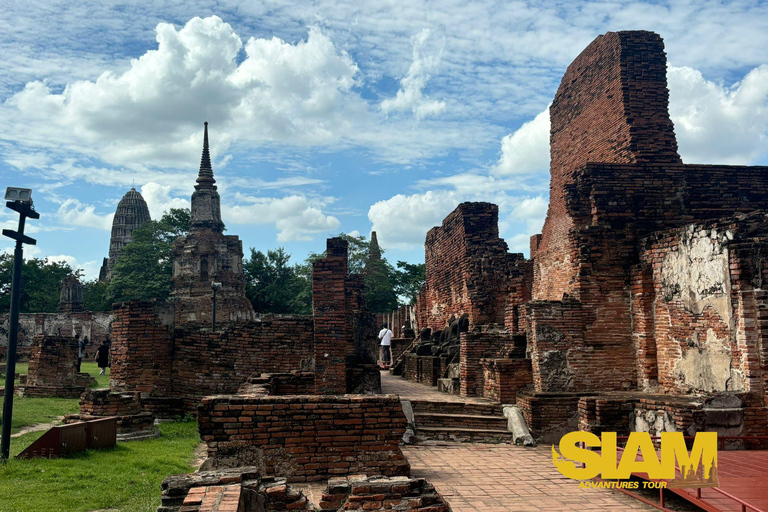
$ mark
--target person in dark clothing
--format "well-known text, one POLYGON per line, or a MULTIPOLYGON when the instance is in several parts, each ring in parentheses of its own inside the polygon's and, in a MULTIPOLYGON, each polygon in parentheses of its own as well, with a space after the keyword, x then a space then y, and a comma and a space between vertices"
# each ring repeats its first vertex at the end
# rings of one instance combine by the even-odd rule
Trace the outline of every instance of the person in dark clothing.
POLYGON ((98 347, 96 357, 98 366, 100 370, 99 375, 105 375, 106 368, 109 366, 109 347, 106 342, 102 342, 102 344, 98 347))

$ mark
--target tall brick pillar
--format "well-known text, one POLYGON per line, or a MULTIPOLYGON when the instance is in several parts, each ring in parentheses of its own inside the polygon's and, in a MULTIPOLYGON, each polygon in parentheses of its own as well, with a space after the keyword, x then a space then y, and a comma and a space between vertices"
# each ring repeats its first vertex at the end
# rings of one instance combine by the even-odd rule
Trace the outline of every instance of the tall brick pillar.
POLYGON ((643 31, 608 32, 595 39, 568 67, 550 109, 551 127, 550 142, 551 160, 550 203, 541 238, 537 240, 535 280, 533 288, 533 299, 560 300, 564 293, 580 299, 579 266, 580 253, 573 240, 573 231, 579 222, 588 222, 592 219, 574 219, 568 207, 568 191, 575 181, 579 168, 590 162, 621 164, 651 163, 662 164, 681 163, 672 123, 668 114, 668 92, 666 78, 666 58, 663 41, 657 33, 643 31))
POLYGON ((348 244, 344 239, 338 238, 327 239, 327 250, 325 258, 314 262, 313 267, 314 332, 315 378, 315 394, 346 394, 346 350, 347 336, 345 283, 348 269, 348 244))

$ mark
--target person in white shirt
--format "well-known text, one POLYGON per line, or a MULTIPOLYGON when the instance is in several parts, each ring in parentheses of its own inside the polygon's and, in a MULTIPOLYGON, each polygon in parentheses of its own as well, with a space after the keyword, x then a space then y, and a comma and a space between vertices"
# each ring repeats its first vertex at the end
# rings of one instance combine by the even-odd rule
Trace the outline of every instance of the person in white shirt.
POLYGON ((386 365, 389 365, 391 361, 391 355, 390 350, 391 340, 394 336, 394 334, 391 330, 387 328, 386 322, 382 327, 381 331, 379 332, 378 337, 381 340, 382 360, 386 365))

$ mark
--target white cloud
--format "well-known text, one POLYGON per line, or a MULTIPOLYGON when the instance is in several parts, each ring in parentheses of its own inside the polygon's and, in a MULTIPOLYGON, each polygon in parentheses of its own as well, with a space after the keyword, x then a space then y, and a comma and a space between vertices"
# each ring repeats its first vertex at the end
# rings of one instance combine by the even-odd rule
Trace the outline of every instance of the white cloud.
POLYGON ((50 255, 46 257, 50 262, 58 262, 66 264, 70 266, 75 271, 78 267, 77 261, 75 257, 68 255, 50 255))
POLYGON ((525 123, 516 131, 512 134, 505 136, 502 140, 500 159, 492 169, 492 173, 499 176, 540 174, 548 172, 550 159, 550 121, 549 106, 532 120, 525 123))
POLYGON ((160 167, 188 165, 199 153, 202 120, 211 120, 213 154, 227 148, 231 140, 272 141, 297 145, 328 144, 354 132, 351 126, 367 113, 366 103, 352 89, 356 84, 357 66, 345 52, 337 50, 329 38, 316 28, 310 28, 307 40, 292 45, 279 39, 249 39, 245 46, 245 59, 238 63, 243 43, 231 26, 214 15, 205 19, 193 18, 181 30, 168 23, 158 23, 156 30, 157 48, 131 61, 130 68, 123 72, 104 71, 95 81, 81 80, 68 85, 59 93, 43 82, 33 81, 7 101, 5 112, 15 128, 7 138, 32 146, 53 148, 62 144, 71 150, 100 158, 111 164, 128 166, 151 165, 160 167))
POLYGON ((85 204, 74 198, 71 198, 64 201, 60 206, 57 212, 58 219, 62 224, 94 228, 104 230, 110 230, 114 213, 106 215, 100 215, 95 212, 95 206, 89 204, 85 204))
POLYGON ((408 249, 423 245, 427 231, 433 227, 441 224, 444 217, 449 213, 461 202, 457 193, 453 191, 439 190, 421 194, 405 195, 399 194, 387 200, 377 202, 370 207, 367 218, 373 223, 372 231, 377 231, 377 236, 382 247, 398 249, 408 249))
POLYGON ((187 198, 171 197, 170 194, 172 187, 169 185, 161 185, 154 182, 150 182, 141 187, 141 193, 148 206, 151 218, 155 220, 159 220, 165 212, 173 208, 190 208, 190 202, 187 198))
POLYGON ((406 76, 400 80, 400 88, 397 92, 395 98, 386 99, 381 103, 380 108, 384 113, 412 111, 417 120, 429 117, 433 117, 443 114, 447 108, 444 101, 432 100, 422 92, 431 78, 431 73, 435 73, 439 66, 444 44, 436 51, 431 53, 425 52, 425 45, 430 37, 430 30, 425 28, 418 34, 412 38, 412 61, 406 76))
POLYGON ((687 67, 668 67, 668 74, 670 94, 670 115, 674 123, 681 157, 685 163, 730 164, 754 164, 768 153, 768 64, 753 69, 740 81, 729 87, 706 80, 700 71, 687 67))
POLYGON ((93 260, 80 263, 78 261, 74 256, 68 255, 52 255, 45 258, 52 262, 60 262, 68 264, 75 271, 79 269, 83 271, 82 280, 86 281, 96 279, 98 278, 102 261, 93 260))
POLYGON ((324 214, 321 209, 326 201, 313 201, 303 196, 293 195, 284 198, 240 197, 240 199, 248 200, 250 204, 232 206, 222 205, 222 216, 225 224, 259 224, 274 223, 278 230, 278 241, 311 240, 315 234, 331 232, 340 228, 340 222, 336 217, 324 214))

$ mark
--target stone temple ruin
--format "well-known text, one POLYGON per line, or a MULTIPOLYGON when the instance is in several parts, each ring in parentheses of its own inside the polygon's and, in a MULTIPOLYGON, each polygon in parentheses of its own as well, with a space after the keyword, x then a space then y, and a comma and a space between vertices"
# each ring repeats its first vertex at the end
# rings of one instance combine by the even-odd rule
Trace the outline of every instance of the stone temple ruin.
POLYGON ((245 297, 241 243, 237 236, 224 234, 205 128, 203 154, 192 202, 192 231, 173 245, 173 299, 168 305, 135 301, 114 306, 111 388, 81 395, 81 416, 119 415, 126 431, 149 428, 149 417, 195 414, 209 456, 198 474, 169 477, 164 483, 161 511, 217 510, 211 503, 239 503, 237 510, 309 510, 308 499, 287 483, 330 480, 319 506, 321 510, 384 510, 381 495, 409 510, 442 511, 449 507, 428 482, 410 477, 410 466, 398 444, 406 431, 432 432, 452 414, 471 424, 462 429, 495 437, 487 425, 503 404, 516 405, 534 438, 551 441, 572 430, 628 432, 708 431, 757 439, 757 446, 768 432, 768 224, 768 167, 682 164, 667 108, 666 61, 662 39, 649 31, 607 33, 590 44, 568 68, 551 107, 551 174, 549 211, 541 234, 531 237, 530 258, 510 253, 498 230, 498 207, 489 203, 462 203, 425 237, 426 282, 415 305, 376 317, 365 308, 363 276, 348 273, 347 244, 342 238, 328 239, 325 256, 313 264, 313 315, 256 315, 245 297), (376 333, 383 320, 395 328, 393 373, 455 395, 486 399, 482 404, 448 402, 453 414, 430 403, 407 402, 381 392, 376 333), (221 282, 218 329, 211 332, 211 281, 221 282))
POLYGON ((570 429, 649 432, 714 430, 732 435, 766 435, 767 429, 768 329, 766 325, 768 264, 764 256, 768 237, 768 168, 682 164, 667 109, 666 61, 661 38, 652 32, 607 33, 590 44, 568 68, 551 107, 551 174, 549 210, 542 233, 531 238, 531 259, 510 253, 498 234, 496 205, 464 202, 426 237, 427 284, 418 301, 419 324, 425 327, 418 345, 404 357, 405 377, 437 384, 466 396, 482 396, 520 406, 534 435, 553 438, 570 429))

